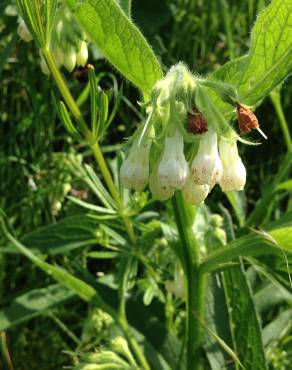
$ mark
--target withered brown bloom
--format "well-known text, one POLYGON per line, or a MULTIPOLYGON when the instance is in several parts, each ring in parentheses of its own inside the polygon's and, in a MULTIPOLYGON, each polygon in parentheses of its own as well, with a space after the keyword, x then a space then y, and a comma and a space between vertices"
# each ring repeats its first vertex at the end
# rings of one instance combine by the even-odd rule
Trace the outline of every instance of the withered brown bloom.
POLYGON ((200 112, 196 109, 195 108, 194 113, 189 113, 188 116, 188 130, 194 134, 201 134, 208 131, 208 125, 207 121, 201 112, 200 112))
POLYGON ((237 106, 237 113, 239 125, 240 132, 243 134, 249 133, 253 129, 258 129, 259 125, 258 120, 254 113, 246 106, 239 104, 237 106))

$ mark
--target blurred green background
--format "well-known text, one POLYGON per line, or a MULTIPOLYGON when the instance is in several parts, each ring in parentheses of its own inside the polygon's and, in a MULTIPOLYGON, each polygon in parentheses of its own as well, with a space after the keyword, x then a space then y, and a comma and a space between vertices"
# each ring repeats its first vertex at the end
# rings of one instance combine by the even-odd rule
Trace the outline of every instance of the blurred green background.
MULTIPOLYGON (((18 14, 14 1, 1 0, 0 7, 0 207, 4 210, 18 237, 22 238, 41 226, 53 223, 69 215, 76 215, 81 211, 67 201, 64 183, 71 186, 71 195, 77 195, 82 199, 91 199, 90 191, 68 163, 72 157, 92 164, 90 153, 68 135, 55 113, 52 96, 56 92, 52 80, 40 73, 37 47, 32 43, 26 44, 20 40, 17 34, 18 14)), ((152 46, 165 70, 178 61, 183 61, 197 74, 208 74, 229 60, 248 52, 250 31, 257 16, 268 1, 261 0, 133 0, 132 17, 152 46)), ((110 327, 109 318, 90 310, 82 301, 70 300, 62 306, 48 311, 43 315, 19 324, 8 331, 1 333, 1 351, 0 368, 22 370, 55 370, 71 364, 70 353, 81 347, 90 348, 100 343, 107 337, 110 327)), ((271 100, 268 96, 256 111, 261 127, 270 139, 257 147, 240 147, 240 151, 248 172, 246 191, 246 208, 252 208, 261 193, 273 178, 278 165, 283 159, 286 149, 278 118, 271 100)), ((107 74, 101 80, 101 87, 106 90, 115 82, 120 86, 123 82, 123 96, 118 113, 103 144, 103 149, 113 161, 117 151, 127 136, 131 135, 141 117, 138 104, 139 96, 136 90, 122 79, 120 75, 103 59, 98 58, 98 54, 92 45, 89 60, 95 67, 97 74, 107 74)), ((20 255, 7 253, 5 237, 0 233, 0 266, 0 303, 3 308, 14 298, 31 290, 49 285, 52 280, 20 255)), ((281 92, 282 108, 287 118, 292 116, 290 78, 282 86, 281 92)), ((76 250, 70 256, 70 262, 66 255, 56 256, 55 261, 70 269, 72 264, 83 259, 82 251, 76 250)), ((271 369, 290 369, 282 358, 280 350, 269 363, 271 369)), ((268 217, 272 220, 287 210, 287 198, 283 197, 268 217)), ((215 210, 219 201, 227 206, 227 201, 220 192, 216 190, 206 205, 215 210)), ((66 76, 76 96, 86 87, 67 72, 66 76)), ((114 266, 110 260, 98 264, 98 271, 110 271, 114 266)), ((272 310, 265 313, 264 320, 268 321, 276 313, 272 310)), ((251 136, 252 141, 259 138, 256 133, 251 136)), ((89 106, 84 104, 84 111, 89 113, 89 106)), ((89 269, 96 270, 96 266, 90 264, 89 269)))

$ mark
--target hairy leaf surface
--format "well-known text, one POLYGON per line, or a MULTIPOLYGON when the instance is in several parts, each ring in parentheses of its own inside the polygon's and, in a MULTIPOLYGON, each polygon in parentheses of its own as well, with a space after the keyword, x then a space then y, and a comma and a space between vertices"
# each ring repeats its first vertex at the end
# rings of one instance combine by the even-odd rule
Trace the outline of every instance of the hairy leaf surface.
POLYGON ((86 0, 81 3, 75 0, 66 0, 68 4, 92 40, 100 49, 106 57, 124 76, 140 89, 143 93, 147 95, 156 81, 161 78, 162 72, 159 64, 152 50, 141 33, 135 25, 129 20, 120 7, 114 0, 86 0))

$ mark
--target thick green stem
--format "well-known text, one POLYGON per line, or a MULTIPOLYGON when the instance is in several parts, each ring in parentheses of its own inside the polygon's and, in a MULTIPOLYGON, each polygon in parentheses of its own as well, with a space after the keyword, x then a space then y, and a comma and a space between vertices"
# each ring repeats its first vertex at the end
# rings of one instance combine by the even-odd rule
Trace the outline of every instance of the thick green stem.
POLYGON ((292 152, 292 140, 288 124, 286 119, 282 108, 280 91, 275 90, 270 94, 271 100, 275 109, 278 118, 280 123, 283 135, 287 148, 288 152, 292 152))
POLYGON ((201 363, 201 354, 200 354, 202 335, 202 324, 204 317, 204 306, 206 282, 206 277, 201 274, 199 270, 199 250, 195 238, 192 237, 192 229, 191 231, 192 218, 180 193, 177 193, 173 199, 173 206, 178 230, 181 241, 181 246, 183 250, 181 255, 187 283, 186 323, 187 347, 187 370, 196 370, 200 369, 201 363))
POLYGON ((202 328, 202 323, 204 319, 204 304, 206 287, 206 283, 207 275, 203 275, 199 273, 198 266, 193 265, 191 268, 190 280, 188 282, 188 331, 187 358, 187 370, 197 370, 201 369, 201 354, 202 328))

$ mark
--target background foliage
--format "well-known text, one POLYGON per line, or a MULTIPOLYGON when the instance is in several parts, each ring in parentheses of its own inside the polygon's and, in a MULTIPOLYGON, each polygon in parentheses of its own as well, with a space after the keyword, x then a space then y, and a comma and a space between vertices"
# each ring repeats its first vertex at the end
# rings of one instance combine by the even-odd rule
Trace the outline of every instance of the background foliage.
MULTIPOLYGON (((104 251, 103 246, 125 247, 125 241, 113 231, 120 226, 118 221, 108 213, 101 217, 98 210, 88 204, 103 206, 98 200, 101 190, 92 173, 83 164, 95 166, 89 152, 68 135, 54 112, 52 93, 56 90, 50 79, 40 74, 36 47, 32 44, 24 44, 17 36, 17 12, 13 1, 3 0, 0 5, 0 72, 1 76, 0 121, 0 206, 5 212, 19 240, 25 245, 46 255, 51 264, 58 264, 87 281, 98 285, 101 292, 115 305, 114 289, 118 278, 113 272, 121 270, 122 260, 116 260, 116 249, 104 251)), ((34 370, 42 363, 42 370, 59 368, 77 363, 79 353, 86 353, 97 348, 110 346, 110 341, 118 332, 108 314, 79 300, 74 294, 55 282, 16 251, 0 233, 0 285, 2 310, 0 314, 1 348, 1 366, 5 369, 34 370)), ((132 17, 152 46, 164 69, 181 59, 199 74, 210 73, 227 61, 246 53, 249 48, 249 33, 257 15, 266 4, 263 0, 226 1, 176 0, 132 0, 132 17)), ((199 211, 194 227, 204 245, 222 246, 222 238, 232 239, 245 223, 245 219, 268 187, 273 185, 273 200, 267 209, 260 204, 258 216, 263 226, 271 230, 277 227, 291 226, 291 181, 288 176, 274 179, 280 164, 287 164, 287 143, 281 129, 281 111, 287 118, 291 116, 291 87, 287 79, 280 90, 264 101, 256 113, 269 140, 258 147, 241 147, 242 155, 249 173, 245 195, 228 199, 217 190, 199 211)), ((292 358, 291 325, 291 306, 292 298, 286 262, 282 255, 259 258, 256 262, 251 256, 244 262, 248 285, 238 271, 229 270, 220 281, 230 295, 227 303, 214 277, 209 283, 214 295, 208 296, 207 315, 209 328, 219 328, 219 334, 236 352, 232 340, 246 346, 246 354, 252 351, 263 357, 257 330, 253 333, 243 332, 244 325, 234 328, 232 339, 222 320, 223 306, 237 304, 232 313, 234 322, 239 322, 241 318, 258 317, 263 329, 263 341, 269 369, 288 369, 292 358), (238 304, 242 296, 239 292, 253 290, 256 312, 251 313, 248 299, 238 304), (250 349, 250 342, 242 344, 246 338, 254 340, 250 349)), ((164 283, 172 279, 177 266, 169 247, 177 241, 171 205, 154 203, 144 194, 131 199, 131 210, 134 214, 144 209, 139 217, 145 220, 141 253, 147 257, 139 268, 134 263, 131 270, 135 287, 129 304, 131 326, 138 327, 139 322, 154 319, 157 332, 166 334, 163 323, 171 337, 159 344, 147 324, 144 330, 148 340, 167 361, 176 350, 176 337, 181 335, 183 318, 182 302, 166 292, 164 283), (145 310, 142 302, 150 307, 150 312, 145 310), (163 210, 163 219, 156 220, 163 210), (165 311, 161 310, 161 302, 166 306, 165 311)), ((123 85, 120 107, 103 142, 103 151, 108 154, 114 174, 119 159, 117 155, 125 138, 131 134, 142 116, 136 101, 140 99, 136 90, 102 59, 96 49, 92 46, 90 59, 100 77, 100 85, 109 97, 123 85)), ((221 364, 228 368, 234 369, 233 359, 221 350, 212 336, 207 336, 206 353, 213 370, 221 364)), ((85 87, 70 75, 66 75, 76 94, 81 94, 85 87)), ((83 109, 89 116, 90 106, 83 102, 83 109)), ((163 368, 161 358, 156 361, 163 368)), ((284 236, 274 234, 276 239, 284 236)), ((287 249, 291 246, 288 238, 287 249)))

